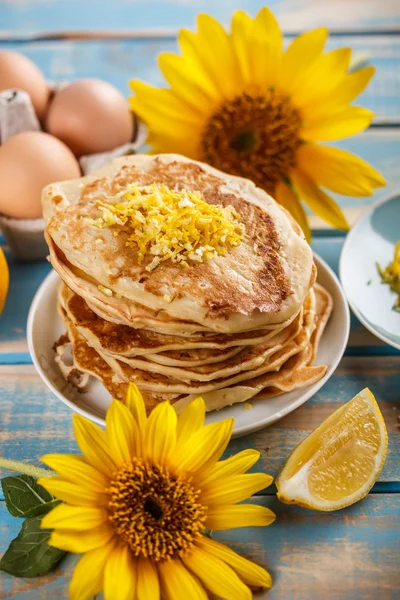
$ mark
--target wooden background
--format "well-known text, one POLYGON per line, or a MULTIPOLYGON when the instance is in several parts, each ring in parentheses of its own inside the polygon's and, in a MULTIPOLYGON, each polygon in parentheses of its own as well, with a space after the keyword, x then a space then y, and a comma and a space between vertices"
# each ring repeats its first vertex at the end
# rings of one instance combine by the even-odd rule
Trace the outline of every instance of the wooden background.
MULTIPOLYGON (((365 386, 369 386, 378 399, 389 430, 389 454, 379 481, 368 498, 352 507, 332 514, 322 514, 280 504, 270 488, 257 501, 272 508, 278 515, 277 521, 268 528, 231 531, 217 536, 272 570, 274 588, 261 597, 271 600, 392 600, 400 598, 400 372, 400 353, 376 340, 353 318, 350 342, 345 356, 333 377, 310 401, 280 422, 258 433, 233 441, 228 448, 227 455, 249 446, 261 449, 261 459, 257 468, 276 475, 293 447, 334 410, 365 386)), ((243 8, 253 15, 264 3, 257 0, 147 0, 0 0, 0 48, 11 48, 23 52, 38 64, 48 79, 56 81, 81 77, 101 77, 113 83, 128 95, 128 79, 141 78, 154 84, 162 84, 155 60, 159 51, 176 49, 175 36, 178 27, 193 27, 196 14, 205 10, 227 24, 234 9, 243 8)), ((378 199, 400 190, 400 33, 400 2, 396 0, 274 0, 268 4, 274 9, 288 38, 314 26, 327 25, 332 29, 329 47, 351 45, 357 60, 365 60, 377 67, 377 75, 359 102, 375 111, 376 117, 370 130, 352 140, 345 140, 340 146, 355 152, 372 163, 387 177, 388 186, 373 197, 364 199, 339 198, 351 221, 378 199)), ((0 319, 0 455, 37 464, 41 455, 48 452, 70 452, 76 450, 72 432, 70 411, 49 392, 36 374, 27 350, 25 331, 27 313, 33 294, 50 268, 45 262, 30 264, 16 263, 7 251, 11 272, 11 286, 6 308, 0 319)), ((30 580, 16 579, 0 573, 0 597, 21 600, 63 599, 68 597, 68 584, 74 560, 71 556, 56 572, 47 577, 30 580)), ((314 218, 314 248, 336 271, 343 240, 342 234, 329 230, 314 218)), ((21 522, 10 517, 0 495, 0 555, 17 533, 21 522)))

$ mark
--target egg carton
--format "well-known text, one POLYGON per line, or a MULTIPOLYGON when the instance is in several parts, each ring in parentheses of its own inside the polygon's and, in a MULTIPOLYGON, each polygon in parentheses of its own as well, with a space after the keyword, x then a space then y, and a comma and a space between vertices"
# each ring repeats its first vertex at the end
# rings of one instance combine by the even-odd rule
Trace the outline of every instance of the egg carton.
MULTIPOLYGON (((16 219, 0 214, 0 228, 7 243, 15 257, 21 260, 39 260, 47 257, 48 249, 44 237, 45 224, 43 218, 33 219, 16 219)), ((42 129, 35 113, 30 97, 24 90, 8 90, 0 93, 0 145, 12 136, 25 131, 41 131, 42 129)), ((132 142, 116 148, 111 151, 81 156, 79 162, 83 175, 87 175, 101 168, 115 158, 126 155, 135 154, 145 144, 147 136, 147 129, 143 123, 136 119, 134 137, 132 142)))

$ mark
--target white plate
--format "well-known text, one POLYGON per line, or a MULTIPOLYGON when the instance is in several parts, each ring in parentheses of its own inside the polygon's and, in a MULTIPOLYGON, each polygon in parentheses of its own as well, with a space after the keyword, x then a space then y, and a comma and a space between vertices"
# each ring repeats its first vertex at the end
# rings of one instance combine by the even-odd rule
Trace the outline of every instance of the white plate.
POLYGON ((353 227, 347 237, 343 246, 340 259, 339 270, 341 280, 346 296, 353 311, 362 324, 380 339, 400 350, 400 313, 391 310, 397 295, 390 290, 389 286, 382 283, 375 263, 379 263, 384 269, 393 259, 394 248, 396 241, 400 240, 400 194, 383 200, 374 205, 353 227))
MULTIPOLYGON (((320 389, 333 373, 343 355, 348 339, 350 322, 349 309, 337 277, 324 261, 315 255, 315 261, 318 268, 318 280, 332 295, 334 303, 333 313, 322 337, 317 358, 317 364, 328 364, 328 370, 325 376, 313 385, 266 400, 259 399, 251 401, 253 408, 247 410, 241 403, 207 415, 207 422, 217 421, 231 416, 235 417, 234 436, 240 436, 260 429, 280 419, 300 406, 320 389)), ((64 331, 56 306, 57 302, 57 287, 59 280, 57 273, 52 272, 45 279, 35 295, 29 313, 27 327, 27 338, 32 359, 42 379, 57 397, 74 411, 99 424, 104 425, 104 419, 111 397, 100 382, 92 378, 87 393, 80 393, 63 379, 54 360, 53 344, 64 331)))

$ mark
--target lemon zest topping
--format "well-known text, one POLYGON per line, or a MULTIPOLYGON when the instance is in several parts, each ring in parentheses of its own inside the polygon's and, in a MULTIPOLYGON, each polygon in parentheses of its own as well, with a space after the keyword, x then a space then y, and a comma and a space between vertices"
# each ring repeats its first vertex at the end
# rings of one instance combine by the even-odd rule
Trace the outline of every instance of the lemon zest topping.
POLYGON ((377 263, 377 267, 383 283, 388 284, 391 290, 399 295, 393 306, 393 310, 400 312, 400 240, 395 244, 394 257, 393 262, 391 263, 384 269, 377 263))
POLYGON ((98 288, 100 292, 109 297, 111 297, 113 294, 112 290, 102 285, 98 285, 98 288))
MULTIPOLYGON (((126 242, 127 246, 138 247, 138 264, 142 263, 146 254, 153 255, 153 260, 146 266, 146 270, 151 271, 161 262, 170 259, 174 262, 188 266, 188 261, 197 262, 204 262, 218 255, 225 255, 229 247, 238 246, 243 238, 245 227, 240 221, 240 216, 232 206, 223 207, 209 204, 203 200, 200 191, 172 190, 166 186, 154 184, 142 187, 131 184, 126 191, 120 193, 108 202, 98 201, 97 205, 102 211, 102 215, 96 219, 86 219, 93 225, 101 229, 113 226, 127 226, 132 230, 126 242)), ((114 235, 118 235, 119 231, 115 230, 114 235)))

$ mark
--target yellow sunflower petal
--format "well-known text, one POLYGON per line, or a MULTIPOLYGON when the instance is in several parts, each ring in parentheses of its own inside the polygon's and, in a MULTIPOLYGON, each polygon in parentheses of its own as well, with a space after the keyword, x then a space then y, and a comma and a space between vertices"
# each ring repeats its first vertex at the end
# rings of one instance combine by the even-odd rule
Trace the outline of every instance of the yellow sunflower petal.
POLYGON ((338 229, 349 230, 349 225, 341 209, 332 198, 319 189, 314 181, 299 169, 296 169, 291 176, 295 186, 301 196, 313 212, 322 219, 338 229))
MULTIPOLYGON (((180 140, 184 141, 186 137, 193 129, 195 123, 183 119, 184 111, 181 111, 181 117, 176 116, 172 119, 163 113, 162 109, 159 104, 156 108, 152 108, 151 104, 147 102, 148 98, 145 94, 142 95, 137 94, 129 100, 132 111, 147 124, 154 131, 171 139, 179 142, 180 140), (174 123, 174 127, 171 129, 171 119, 174 123)), ((132 88, 134 83, 136 88, 138 82, 132 82, 132 88)))
POLYGON ((238 81, 243 85, 248 85, 251 81, 251 59, 249 51, 249 45, 251 32, 253 25, 253 20, 244 11, 239 10, 234 13, 232 18, 231 31, 231 41, 235 53, 238 70, 238 81))
POLYGON ((334 113, 343 108, 355 99, 364 89, 368 84, 375 72, 375 68, 371 66, 367 66, 354 72, 345 74, 345 75, 334 89, 329 91, 326 95, 307 105, 302 107, 302 113, 306 122, 309 116, 312 120, 328 118, 334 113))
POLYGON ((353 72, 346 74, 345 78, 334 91, 335 99, 337 102, 342 104, 349 103, 359 96, 369 83, 376 71, 375 67, 370 65, 353 72))
POLYGON ((210 468, 217 462, 225 450, 229 442, 233 427, 233 419, 228 419, 224 421, 210 424, 198 431, 184 444, 177 444, 176 451, 170 461, 178 471, 189 471, 194 474, 197 470, 210 468))
POLYGON ((201 78, 196 77, 196 71, 192 69, 185 58, 171 53, 161 53, 158 58, 159 66, 165 78, 170 84, 174 93, 181 101, 190 106, 197 112, 204 114, 209 107, 214 104, 215 89, 211 97, 207 92, 208 88, 201 85, 201 78))
POLYGON ((85 486, 72 483, 71 482, 60 477, 55 477, 47 478, 39 478, 37 482, 58 499, 69 504, 77 506, 96 507, 106 506, 108 502, 108 495, 105 493, 100 493, 87 489, 85 486))
POLYGON ((252 83, 263 88, 275 85, 281 67, 282 53, 282 35, 276 18, 268 7, 263 7, 257 15, 254 21, 250 36, 249 47, 252 69, 252 83))
POLYGON ((251 600, 252 595, 249 589, 239 578, 233 569, 232 569, 223 561, 211 555, 200 547, 196 547, 191 553, 182 558, 183 563, 199 578, 208 590, 219 597, 231 600, 251 600))
POLYGON ((118 466, 130 462, 133 456, 137 456, 140 451, 140 445, 135 443, 139 441, 139 434, 136 423, 129 409, 117 400, 113 400, 107 412, 106 419, 106 431, 108 443, 110 448, 110 452, 116 465, 118 466))
POLYGON ((80 531, 86 530, 98 527, 108 522, 108 514, 106 510, 100 508, 90 507, 84 507, 72 506, 64 504, 60 504, 44 516, 41 521, 41 528, 53 529, 57 528, 80 531))
POLYGON ((197 143, 197 139, 192 138, 190 139, 184 138, 176 140, 159 135, 155 131, 154 134, 150 134, 146 142, 152 147, 150 153, 154 155, 162 153, 178 153, 189 158, 197 160, 201 160, 201 152, 197 143))
POLYGON ((262 506, 249 504, 226 506, 215 507, 209 510, 206 525, 207 529, 220 530, 242 527, 259 526, 267 526, 274 522, 275 518, 275 514, 267 508, 262 506))
POLYGON ((137 577, 136 600, 160 600, 160 588, 157 570, 153 563, 146 559, 141 559, 137 561, 137 577))
POLYGON ((195 543, 208 553, 220 559, 233 568, 243 582, 248 585, 254 587, 263 587, 270 588, 272 584, 271 576, 266 570, 249 560, 242 557, 232 550, 224 545, 212 539, 203 536, 195 543))
POLYGON ((308 118, 307 122, 303 122, 302 138, 307 141, 332 141, 352 136, 367 128, 370 124, 374 115, 373 111, 360 107, 349 106, 333 114, 329 117, 320 118, 313 120, 312 116, 308 118))
POLYGON ((164 464, 174 450, 176 445, 176 436, 177 416, 175 411, 168 401, 165 401, 156 406, 150 414, 147 425, 145 447, 145 457, 160 464, 164 464))
POLYGON ((197 74, 193 80, 193 67, 188 58, 167 54, 160 57, 160 65, 165 75, 173 86, 173 90, 159 89, 139 81, 134 81, 130 83, 132 89, 136 94, 130 101, 131 109, 149 126, 149 135, 148 142, 152 149, 152 153, 165 152, 177 152, 192 158, 200 158, 198 146, 201 135, 206 119, 213 112, 210 102, 215 106, 215 100, 210 100, 205 94, 201 85, 201 77, 197 74), (171 121, 175 124, 171 128, 171 121))
POLYGON ((303 144, 299 149, 297 155, 297 164, 300 169, 320 186, 341 194, 353 196, 362 196, 371 195, 374 188, 384 186, 386 182, 380 174, 368 163, 355 155, 341 149, 326 146, 311 144, 303 144))
POLYGON ((297 107, 301 108, 332 91, 344 77, 349 67, 351 56, 351 48, 339 48, 321 56, 307 72, 303 76, 299 78, 298 85, 292 89, 291 96, 291 100, 297 107))
POLYGON ((215 71, 209 71, 207 63, 203 61, 203 48, 204 40, 200 39, 199 35, 188 30, 182 29, 178 35, 178 42, 183 54, 182 59, 182 64, 186 77, 197 82, 208 98, 214 102, 218 102, 221 98, 221 94, 216 76, 215 71))
POLYGON ((318 59, 322 52, 328 35, 328 28, 322 27, 317 29, 307 32, 295 38, 289 46, 283 56, 281 72, 279 76, 278 85, 283 89, 289 93, 296 87, 298 80, 301 76, 318 59))
POLYGON ((75 567, 71 581, 69 590, 70 594, 70 600, 90 600, 102 591, 103 587, 104 569, 108 559, 112 552, 115 544, 111 542, 104 546, 91 551, 84 554, 75 567))
POLYGON ((223 461, 219 462, 212 467, 212 469, 203 474, 199 473, 196 477, 196 483, 201 489, 214 481, 222 479, 229 476, 242 474, 248 471, 258 460, 260 456, 260 452, 252 449, 246 449, 234 455, 223 461))
POLYGON ((136 569, 136 562, 131 559, 129 548, 126 544, 120 544, 114 548, 106 563, 104 571, 104 600, 133 600, 135 596, 137 576, 136 569))
POLYGON ((142 395, 137 385, 131 382, 129 384, 125 402, 133 417, 137 425, 140 433, 144 430, 147 419, 145 406, 142 395))
POLYGON ((255 474, 234 475, 212 483, 202 488, 201 497, 201 503, 211 508, 223 504, 234 504, 244 500, 263 489, 271 485, 273 478, 269 475, 261 473, 253 473, 255 474))
POLYGON ((181 600, 185 598, 189 600, 207 600, 208 596, 204 589, 196 577, 191 574, 185 567, 179 559, 159 563, 158 568, 162 585, 163 597, 167 600, 181 600))
POLYGON ((222 96, 233 95, 240 91, 237 81, 236 74, 236 63, 233 48, 229 37, 223 26, 216 20, 208 14, 199 14, 197 18, 198 32, 197 38, 198 42, 198 47, 201 48, 201 59, 204 66, 222 96))
POLYGON ((154 113, 161 115, 166 119, 171 119, 190 124, 198 122, 198 114, 192 110, 190 106, 183 104, 169 89, 157 88, 139 80, 134 80, 129 83, 131 88, 135 93, 137 98, 130 98, 132 107, 135 111, 138 110, 140 114, 144 119, 150 116, 154 113))
POLYGON ((193 434, 204 426, 205 416, 205 401, 200 397, 191 402, 182 412, 178 417, 177 432, 177 438, 180 444, 185 443, 193 434))
POLYGON ((76 531, 65 529, 57 529, 50 534, 49 545, 53 546, 68 552, 77 553, 83 553, 107 545, 109 541, 113 538, 115 531, 113 527, 107 523, 105 523, 100 526, 89 531, 76 531))
POLYGON ((109 478, 116 469, 116 465, 111 456, 107 440, 106 433, 96 425, 88 420, 78 415, 74 415, 73 418, 74 431, 77 444, 89 463, 96 469, 109 478))
POLYGON ((42 457, 41 460, 52 469, 64 478, 93 492, 103 493, 109 484, 109 479, 95 468, 88 464, 85 458, 77 455, 67 454, 49 454, 42 457))
POLYGON ((274 194, 276 201, 284 207, 288 211, 301 227, 308 242, 311 240, 311 232, 307 216, 299 198, 291 187, 282 181, 277 184, 277 186, 274 194))

